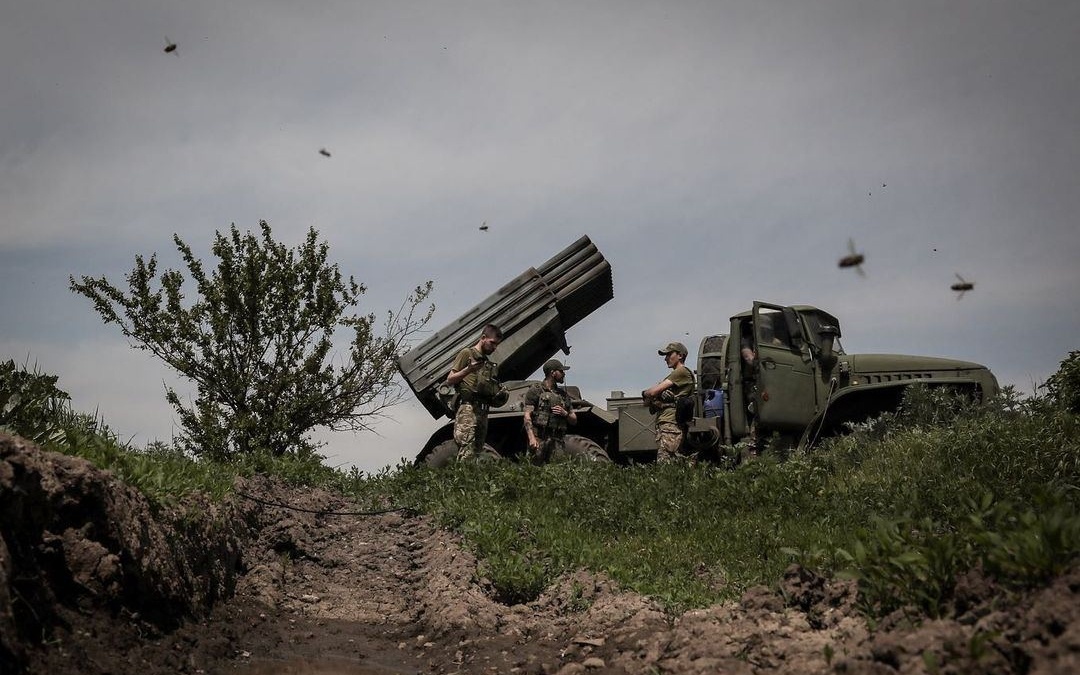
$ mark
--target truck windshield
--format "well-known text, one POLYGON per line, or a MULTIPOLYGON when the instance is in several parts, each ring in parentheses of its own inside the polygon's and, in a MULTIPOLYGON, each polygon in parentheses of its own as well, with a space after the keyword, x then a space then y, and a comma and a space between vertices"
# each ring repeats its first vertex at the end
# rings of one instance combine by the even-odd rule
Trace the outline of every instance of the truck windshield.
POLYGON ((779 311, 768 308, 763 308, 758 317, 758 345, 790 347, 791 342, 783 314, 779 311))

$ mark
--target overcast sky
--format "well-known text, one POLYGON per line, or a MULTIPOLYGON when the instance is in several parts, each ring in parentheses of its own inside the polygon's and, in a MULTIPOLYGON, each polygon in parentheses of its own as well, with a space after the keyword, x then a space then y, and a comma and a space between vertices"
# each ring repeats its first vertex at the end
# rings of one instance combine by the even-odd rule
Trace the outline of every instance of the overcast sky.
MULTIPOLYGON (((266 218, 278 239, 296 246, 311 226, 329 243, 333 262, 370 288, 361 310, 383 314, 426 279, 434 280, 437 330, 510 279, 587 233, 613 266, 616 298, 570 331, 569 381, 600 405, 612 389, 639 391, 666 374, 656 348, 675 338, 687 342, 694 360, 702 336, 726 332, 728 318, 757 300, 819 306, 840 317, 847 352, 895 352, 968 359, 990 366, 1001 382, 1030 393, 1080 341, 1080 4, 1071 0, 713 0, 697 2, 333 1, 0 0, 0 359, 29 360, 59 379, 79 410, 94 411, 136 442, 171 437, 175 421, 162 389, 174 376, 99 319, 88 300, 68 290, 68 275, 105 276, 120 286, 136 255, 158 253, 163 265, 178 267, 173 232, 204 254, 216 230, 255 229, 266 218), (865 256, 865 277, 837 266, 850 237, 865 256), (957 273, 977 286, 960 300, 950 289, 957 273)), ((373 471, 412 456, 439 424, 410 399, 374 434, 326 434, 328 463, 373 471)))

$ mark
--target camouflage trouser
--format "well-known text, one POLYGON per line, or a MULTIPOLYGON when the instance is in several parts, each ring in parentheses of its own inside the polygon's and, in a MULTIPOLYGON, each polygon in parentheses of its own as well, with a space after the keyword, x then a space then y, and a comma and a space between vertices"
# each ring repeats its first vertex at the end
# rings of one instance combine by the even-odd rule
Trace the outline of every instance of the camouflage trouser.
POLYGON ((458 447, 457 459, 461 460, 470 458, 481 454, 486 440, 488 421, 488 412, 486 407, 463 402, 457 409, 454 424, 454 440, 458 447))
POLYGON ((747 438, 747 451, 750 457, 756 457, 761 454, 763 444, 758 432, 756 418, 751 421, 747 438))
MULTIPOLYGON (((747 412, 748 432, 746 440, 747 444, 747 452, 749 457, 756 457, 761 454, 762 448, 762 440, 759 436, 756 405, 752 400, 747 406, 747 412)), ((753 398, 757 388, 756 381, 749 385, 744 382, 744 391, 750 391, 753 398)))
POLYGON ((538 449, 532 453, 532 460, 534 464, 541 464, 549 462, 554 458, 559 458, 565 455, 565 436, 544 438, 540 440, 538 449))
POLYGON ((679 451, 682 444, 684 434, 682 430, 677 424, 670 422, 662 422, 657 425, 656 432, 657 456, 657 461, 662 463, 673 461, 680 456, 679 451))

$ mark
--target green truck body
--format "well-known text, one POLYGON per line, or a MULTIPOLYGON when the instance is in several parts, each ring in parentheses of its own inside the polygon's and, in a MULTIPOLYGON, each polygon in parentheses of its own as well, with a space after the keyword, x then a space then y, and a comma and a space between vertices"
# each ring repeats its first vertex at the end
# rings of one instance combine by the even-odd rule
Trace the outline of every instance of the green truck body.
POLYGON ((810 305, 786 306, 754 301, 752 310, 730 316, 729 333, 705 337, 701 342, 697 359, 699 409, 703 414, 693 421, 688 434, 695 445, 707 448, 717 444, 732 445, 748 437, 755 418, 759 438, 780 437, 789 447, 810 447, 823 438, 846 432, 850 424, 865 421, 898 407, 905 389, 916 382, 931 387, 947 387, 981 401, 999 392, 997 380, 987 367, 976 363, 944 358, 891 354, 846 354, 840 344, 840 323, 833 315, 810 305), (756 357, 748 362, 740 352, 747 345, 756 357), (719 399, 723 405, 709 404, 719 399))
MULTIPOLYGON (((695 416, 687 429, 687 445, 706 455, 749 438, 753 422, 758 438, 778 438, 790 447, 810 447, 823 438, 843 432, 851 425, 897 408, 905 388, 916 382, 952 388, 982 400, 999 391, 994 375, 981 364, 944 358, 883 354, 846 354, 840 345, 840 322, 830 314, 813 306, 755 302, 752 309, 730 316, 726 332, 701 339, 696 360, 695 416), (754 359, 743 358, 744 346, 753 352, 754 359)), ((449 418, 420 450, 416 461, 438 466, 451 460, 457 452, 452 437, 451 389, 443 384, 457 350, 475 343, 484 324, 493 322, 503 330, 504 340, 493 355, 510 396, 504 405, 490 410, 487 442, 492 456, 520 458, 527 447, 523 424, 524 394, 533 382, 525 379, 559 351, 570 354, 565 331, 613 298, 611 265, 585 236, 537 268, 530 268, 454 322, 400 358, 399 371, 433 418, 449 418)), ((568 453, 585 458, 625 463, 651 461, 656 453, 653 418, 640 398, 613 391, 604 408, 582 399, 578 387, 568 386, 579 421, 567 438, 568 453)))

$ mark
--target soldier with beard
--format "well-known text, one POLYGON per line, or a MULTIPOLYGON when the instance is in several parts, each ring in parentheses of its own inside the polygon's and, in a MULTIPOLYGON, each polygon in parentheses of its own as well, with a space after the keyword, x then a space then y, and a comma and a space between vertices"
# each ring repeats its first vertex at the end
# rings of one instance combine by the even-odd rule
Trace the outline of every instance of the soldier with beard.
POLYGON ((570 368, 553 358, 543 365, 544 381, 531 386, 524 398, 524 425, 531 457, 535 464, 544 463, 563 454, 565 450, 565 441, 568 425, 576 424, 577 417, 571 406, 571 399, 565 388, 561 386, 565 380, 565 371, 570 368))
POLYGON ((480 338, 474 346, 463 348, 456 357, 446 380, 447 384, 454 386, 457 393, 453 436, 458 448, 457 459, 462 460, 477 456, 482 453, 487 436, 488 412, 492 403, 499 396, 502 389, 498 379, 498 365, 489 358, 503 339, 501 330, 493 324, 486 324, 482 330, 480 338))

